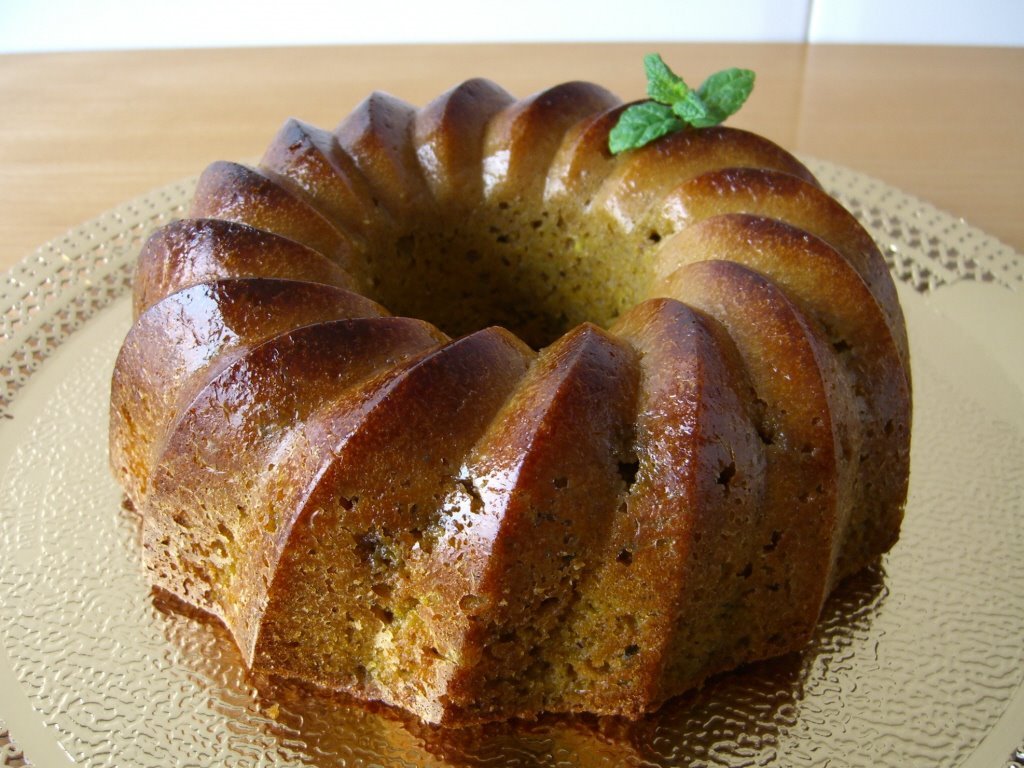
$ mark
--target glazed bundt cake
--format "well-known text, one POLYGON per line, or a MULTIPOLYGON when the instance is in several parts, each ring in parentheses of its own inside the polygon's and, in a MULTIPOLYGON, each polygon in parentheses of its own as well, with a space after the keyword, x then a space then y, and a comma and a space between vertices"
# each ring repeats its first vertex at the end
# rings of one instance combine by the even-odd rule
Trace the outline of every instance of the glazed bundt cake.
POLYGON ((823 602, 837 582, 888 551, 898 535, 907 488, 911 406, 907 337, 893 282, 873 240, 796 159, 763 137, 725 127, 683 128, 632 151, 612 154, 607 137, 626 107, 599 86, 573 81, 518 101, 489 80, 463 82, 421 109, 375 92, 332 132, 288 120, 256 167, 218 161, 201 175, 188 218, 167 225, 150 237, 139 258, 134 288, 134 322, 116 364, 111 395, 111 466, 142 519, 144 559, 154 585, 224 621, 250 667, 403 707, 429 722, 457 724, 566 711, 638 716, 723 670, 802 647, 812 633, 823 602))

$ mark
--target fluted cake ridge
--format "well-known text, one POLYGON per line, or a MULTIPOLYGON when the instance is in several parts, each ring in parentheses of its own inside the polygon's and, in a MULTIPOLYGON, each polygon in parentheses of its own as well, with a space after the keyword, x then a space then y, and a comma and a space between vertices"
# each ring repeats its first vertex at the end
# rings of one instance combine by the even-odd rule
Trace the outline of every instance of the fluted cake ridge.
POLYGON ((154 585, 222 620, 251 667, 405 708, 431 723, 456 724, 570 711, 638 717, 716 673, 804 646, 833 587, 892 547, 898 537, 909 472, 911 392, 906 331, 892 278, 869 235, 796 158, 762 136, 722 126, 676 131, 638 149, 612 155, 607 136, 625 105, 594 83, 566 82, 519 101, 491 81, 466 80, 421 108, 374 92, 331 132, 289 119, 255 167, 219 161, 202 173, 188 217, 156 231, 140 253, 134 287, 134 318, 111 382, 111 467, 142 519, 144 560, 154 585))

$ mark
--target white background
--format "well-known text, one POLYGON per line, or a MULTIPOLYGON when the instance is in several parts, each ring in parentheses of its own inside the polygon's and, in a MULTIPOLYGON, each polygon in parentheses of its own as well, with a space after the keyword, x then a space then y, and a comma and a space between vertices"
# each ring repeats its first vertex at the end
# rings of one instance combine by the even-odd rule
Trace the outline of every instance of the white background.
POLYGON ((1024 0, 623 0, 357 0, 227 0, 0 0, 0 53, 69 50, 284 45, 434 42, 624 41, 754 41, 939 44, 1024 46, 1024 0))

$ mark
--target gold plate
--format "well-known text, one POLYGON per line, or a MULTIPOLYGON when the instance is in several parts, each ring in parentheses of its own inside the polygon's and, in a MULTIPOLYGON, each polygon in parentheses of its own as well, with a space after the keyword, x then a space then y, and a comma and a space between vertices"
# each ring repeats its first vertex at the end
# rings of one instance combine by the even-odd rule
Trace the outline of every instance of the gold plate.
POLYGON ((818 632, 807 651, 728 673, 637 724, 581 717, 459 731, 429 729, 394 712, 291 688, 256 690, 224 631, 153 604, 140 562, 138 531, 106 466, 107 410, 111 367, 129 323, 128 285, 134 256, 147 232, 181 213, 193 185, 185 181, 129 203, 43 247, 7 274, 0 288, 0 765, 166 766, 170 765, 381 766, 957 766, 1024 765, 1024 568, 1021 564, 1024 495, 1024 258, 979 231, 879 182, 826 163, 809 161, 817 176, 870 228, 889 260, 907 313, 914 367, 915 411, 910 499, 901 541, 879 566, 848 581, 827 604, 818 632))

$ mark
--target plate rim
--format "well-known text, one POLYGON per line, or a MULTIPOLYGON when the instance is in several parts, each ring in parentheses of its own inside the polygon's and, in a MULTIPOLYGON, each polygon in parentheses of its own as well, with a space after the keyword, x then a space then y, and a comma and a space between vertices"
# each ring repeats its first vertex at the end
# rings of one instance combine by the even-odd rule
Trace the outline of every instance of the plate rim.
MULTIPOLYGON (((0 377, 11 358, 42 331, 49 346, 42 355, 34 351, 22 362, 24 370, 16 385, 0 392, 0 435, 4 432, 9 409, 48 358, 58 349, 73 341, 76 331, 109 307, 129 289, 132 264, 140 241, 151 231, 184 209, 156 210, 153 199, 186 197, 195 184, 194 176, 157 188, 106 211, 42 245, 4 272, 0 284, 0 377), (85 304, 69 323, 54 323, 53 314, 78 294, 69 291, 95 292, 94 300, 85 304), (95 244, 77 257, 83 261, 58 280, 53 272, 77 260, 65 252, 64 243, 81 240, 95 244), (21 317, 30 298, 41 301, 26 319, 21 317), (124 242, 111 246, 105 238, 113 229, 124 242)), ((0 703, 0 765, 8 764, 8 760, 43 758, 42 764, 75 764, 48 726, 42 722, 16 677, 5 644, 0 643, 0 690, 10 687, 18 701, 13 705, 6 695, 0 703)), ((952 229, 985 246, 990 252, 1021 263, 1019 274, 1011 272, 1006 280, 989 280, 985 283, 1006 289, 1015 297, 1012 301, 1024 311, 1024 294, 1017 287, 1024 284, 1024 258, 1009 245, 938 208, 881 181, 831 162, 802 157, 816 172, 848 174, 863 179, 865 183, 889 190, 907 205, 947 222, 952 229)), ((1007 710, 964 763, 964 767, 992 758, 1013 732, 1019 735, 1009 747, 1008 765, 1024 765, 1024 733, 1006 721, 1014 707, 1024 708, 1024 682, 1008 703, 1007 710), (993 748, 995 729, 999 729, 998 743, 993 748)), ((927 297, 959 282, 953 280, 918 291, 927 297)), ((1006 371, 1020 387, 1024 384, 1006 371)))

